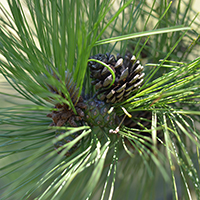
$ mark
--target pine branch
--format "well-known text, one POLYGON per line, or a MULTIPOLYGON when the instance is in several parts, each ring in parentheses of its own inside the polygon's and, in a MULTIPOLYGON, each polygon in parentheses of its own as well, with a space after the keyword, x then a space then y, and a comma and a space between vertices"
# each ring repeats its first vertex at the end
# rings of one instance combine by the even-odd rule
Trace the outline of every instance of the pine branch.
MULTIPOLYGON (((174 199, 182 198, 191 199, 195 197, 200 199, 199 166, 199 152, 200 144, 199 127, 195 124, 200 122, 199 99, 199 76, 200 58, 197 51, 199 43, 198 16, 192 9, 190 0, 181 1, 168 3, 164 0, 151 2, 131 0, 118 2, 105 0, 75 1, 66 0, 48 1, 27 0, 23 3, 19 0, 7 0, 10 12, 1 3, 0 34, 0 72, 8 83, 17 93, 13 94, 8 91, 0 91, 0 95, 6 96, 11 106, 0 105, 0 131, 1 187, 1 199, 61 199, 65 198, 74 199, 146 199, 151 197, 155 199, 159 196, 157 186, 158 182, 157 177, 162 177, 161 181, 172 195, 174 199), (129 79, 135 72, 133 66, 137 67, 142 62, 144 66, 136 74, 139 78, 134 91, 117 102, 110 100, 111 90, 116 92, 120 84, 131 84, 129 79), (91 85, 97 78, 103 85, 91 85), (104 77, 101 73, 104 67, 108 74, 104 77), (107 95, 106 100, 99 99, 102 94, 107 95), (130 57, 128 52, 134 53, 135 57, 130 57), (176 181, 181 176, 181 185, 176 181), (188 8, 181 10, 184 4, 188 8), (144 81, 142 71, 144 67, 144 81), (111 74, 111 78, 104 82, 111 74), (121 55, 113 56, 112 53, 121 55)), ((168 197, 163 193, 161 198, 168 197)))

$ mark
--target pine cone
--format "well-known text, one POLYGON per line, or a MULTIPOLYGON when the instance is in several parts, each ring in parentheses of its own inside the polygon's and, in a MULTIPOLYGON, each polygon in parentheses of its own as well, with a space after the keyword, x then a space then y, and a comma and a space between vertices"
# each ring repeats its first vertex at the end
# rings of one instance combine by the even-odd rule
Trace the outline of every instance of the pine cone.
POLYGON ((142 72, 144 68, 141 64, 139 60, 136 60, 135 56, 131 56, 128 52, 125 56, 124 59, 118 55, 116 60, 114 56, 107 53, 106 55, 102 54, 98 54, 94 56, 90 57, 90 58, 102 61, 110 67, 114 71, 116 78, 114 83, 109 87, 113 80, 112 74, 110 72, 106 67, 96 62, 92 61, 88 62, 88 65, 90 68, 91 75, 89 76, 93 79, 92 84, 95 85, 95 89, 98 91, 99 99, 104 101, 107 103, 118 103, 123 101, 128 98, 131 93, 136 93, 142 84, 144 75, 142 72))
MULTIPOLYGON (((87 105, 83 102, 83 98, 81 97, 80 96, 78 100, 78 88, 76 88, 76 86, 71 77, 72 77, 71 73, 70 73, 66 71, 65 76, 65 84, 67 89, 69 93, 73 104, 74 104, 77 114, 74 113, 72 109, 69 109, 69 106, 66 104, 56 104, 55 106, 58 110, 51 113, 47 115, 47 117, 51 117, 53 121, 54 122, 50 125, 53 126, 62 126, 67 122, 73 127, 78 127, 77 122, 82 120, 84 116, 84 109, 86 109, 87 105)), ((65 95, 56 88, 49 85, 48 86, 49 88, 52 93, 54 93, 59 94, 65 98, 65 95)))
MULTIPOLYGON (((75 107, 76 113, 71 109, 68 108, 70 107, 66 104, 56 104, 54 108, 57 108, 57 110, 52 112, 47 115, 47 117, 51 117, 53 121, 54 122, 49 125, 52 126, 69 126, 76 127, 84 125, 84 123, 83 119, 85 115, 84 113, 87 106, 84 102, 83 98, 81 97, 80 96, 78 100, 78 89, 72 79, 72 75, 66 71, 65 76, 65 84, 68 91, 70 95, 71 100, 75 107)), ((81 134, 81 132, 77 132, 75 133, 70 135, 55 143, 54 145, 56 149, 70 142, 76 138, 77 136, 81 134)), ((68 156, 72 154, 75 150, 77 150, 80 144, 79 140, 72 148, 67 151, 65 155, 68 156)), ((52 86, 48 85, 49 89, 52 93, 55 93, 60 95, 65 98, 66 98, 64 94, 56 88, 52 86)), ((57 137, 65 132, 56 130, 56 137, 57 137)), ((63 150, 58 150, 58 154, 59 153, 63 150)), ((54 78, 58 79, 55 75, 54 78)))
POLYGON ((110 128, 116 127, 119 123, 119 118, 116 114, 115 112, 111 112, 109 115, 108 112, 110 105, 105 103, 106 102, 96 99, 90 99, 84 103, 88 104, 87 105, 87 109, 85 110, 85 114, 84 121, 85 121, 91 126, 96 126, 110 128))

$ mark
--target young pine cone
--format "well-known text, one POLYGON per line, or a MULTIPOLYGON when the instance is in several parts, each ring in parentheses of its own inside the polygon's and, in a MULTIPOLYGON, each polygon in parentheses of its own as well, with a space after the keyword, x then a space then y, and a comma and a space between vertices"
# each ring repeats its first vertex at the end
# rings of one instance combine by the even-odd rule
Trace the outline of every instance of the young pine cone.
MULTIPOLYGON (((54 108, 57 108, 57 110, 53 111, 46 116, 52 118, 52 122, 53 121, 50 125, 51 126, 69 126, 76 127, 84 125, 84 123, 83 119, 85 115, 84 113, 87 106, 84 101, 82 97, 78 97, 78 89, 73 81, 71 73, 68 73, 66 70, 65 77, 65 85, 70 95, 71 100, 74 105, 76 112, 76 113, 71 109, 69 109, 69 107, 66 103, 60 104, 56 104, 54 108)), ((60 140, 54 144, 56 150, 60 153, 63 150, 58 150, 61 147, 72 141, 78 136, 81 134, 81 131, 74 133, 60 140)), ((79 148, 81 142, 79 140, 72 148, 67 151, 65 155, 68 156, 70 155, 79 148)), ((66 98, 64 94, 56 88, 52 86, 48 85, 49 89, 52 93, 61 95, 62 97, 66 98)), ((57 130, 56 133, 56 137, 63 134, 65 132, 57 130)))
MULTIPOLYGON (((82 121, 82 120, 84 116, 84 109, 86 109, 86 106, 82 97, 81 98, 80 96, 78 100, 78 87, 77 89, 76 86, 71 77, 72 77, 71 73, 70 73, 66 71, 65 76, 65 85, 70 95, 70 97, 75 107, 77 114, 74 113, 72 109, 69 109, 69 106, 66 104, 59 104, 59 103, 55 105, 56 111, 52 111, 52 113, 48 114, 47 117, 51 117, 53 121, 54 122, 50 125, 53 126, 61 126, 65 125, 66 122, 70 124, 73 127, 78 127, 77 122, 82 121)), ((65 95, 56 88, 49 85, 48 86, 50 91, 53 93, 59 94, 65 98, 65 95)))
POLYGON ((123 58, 118 55, 116 60, 115 55, 106 54, 106 55, 102 54, 98 54, 94 56, 90 57, 90 59, 95 59, 101 61, 110 67, 114 72, 116 77, 114 82, 111 87, 109 87, 113 80, 113 76, 107 68, 101 64, 94 61, 87 62, 90 69, 91 75, 89 76, 93 79, 92 84, 95 85, 95 89, 97 90, 97 94, 99 95, 99 99, 104 101, 107 103, 118 103, 123 101, 128 98, 131 93, 136 93, 138 89, 139 89, 143 82, 144 73, 142 73, 144 67, 141 65, 139 60, 136 60, 135 56, 131 56, 128 52, 123 58))
POLYGON ((105 103, 104 101, 99 100, 95 98, 94 100, 93 98, 86 101, 85 102, 87 105, 87 109, 85 110, 85 114, 84 121, 85 121, 91 126, 96 126, 110 128, 116 127, 119 122, 119 118, 114 111, 109 114, 108 112, 110 108, 110 105, 105 103))

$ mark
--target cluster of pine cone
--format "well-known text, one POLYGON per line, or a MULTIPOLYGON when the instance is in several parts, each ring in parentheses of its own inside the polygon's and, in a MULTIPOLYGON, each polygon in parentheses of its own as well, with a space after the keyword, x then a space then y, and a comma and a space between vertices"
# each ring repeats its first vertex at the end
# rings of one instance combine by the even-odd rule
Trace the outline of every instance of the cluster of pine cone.
MULTIPOLYGON (((116 128, 122 120, 123 116, 117 116, 115 112, 108 113, 108 109, 112 106, 118 103, 122 102, 138 91, 142 84, 144 75, 143 71, 144 67, 140 63, 135 57, 128 53, 123 58, 118 54, 116 59, 115 56, 108 53, 106 54, 98 54, 89 58, 91 60, 87 63, 90 69, 90 76, 92 80, 92 84, 96 90, 96 98, 84 99, 81 97, 78 98, 78 90, 76 86, 71 77, 71 73, 66 72, 65 78, 66 77, 65 81, 66 87, 69 93, 73 103, 75 107, 76 113, 74 113, 65 103, 64 105, 58 104, 54 107, 58 109, 47 115, 47 116, 52 118, 53 122, 50 126, 70 126, 75 127, 80 126, 86 123, 91 126, 96 126, 108 128, 116 128), (114 71, 115 77, 111 74, 110 70, 114 71), (100 63, 94 60, 94 59, 102 62, 100 63)), ((138 128, 138 122, 133 118, 131 119, 125 116, 123 123, 126 126, 130 128, 138 128)), ((81 133, 77 133, 69 137, 67 137, 55 144, 56 149, 71 141, 81 133)), ((147 113, 135 113, 134 115, 139 117, 144 116, 145 119, 148 119, 151 114, 147 113)), ((49 86, 50 91, 64 96, 58 89, 51 86, 49 86)), ((142 121, 139 122, 145 126, 149 127, 150 125, 146 120, 142 121)), ((71 151, 72 152, 68 151, 66 155, 69 155, 80 145, 76 144, 71 151)), ((63 133, 61 132, 57 132, 57 136, 63 133)))

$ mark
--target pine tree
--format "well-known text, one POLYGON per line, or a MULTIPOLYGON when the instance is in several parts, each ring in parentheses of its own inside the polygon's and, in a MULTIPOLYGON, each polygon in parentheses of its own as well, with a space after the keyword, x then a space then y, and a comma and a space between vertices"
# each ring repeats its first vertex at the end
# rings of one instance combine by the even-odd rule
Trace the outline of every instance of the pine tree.
POLYGON ((199 157, 200 137, 198 124, 200 120, 199 101, 200 66, 199 47, 199 17, 192 8, 191 0, 169 2, 162 0, 149 2, 145 0, 123 0, 119 1, 95 0, 53 0, 49 1, 43 0, 8 0, 8 8, 0 3, 1 12, 0 25, 0 73, 14 90, 4 89, 1 85, 0 94, 7 102, 0 100, 0 120, 1 190, 0 194, 1 199, 151 199, 163 198, 180 199, 200 199, 199 166, 199 157))

